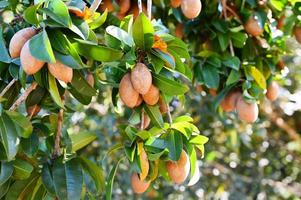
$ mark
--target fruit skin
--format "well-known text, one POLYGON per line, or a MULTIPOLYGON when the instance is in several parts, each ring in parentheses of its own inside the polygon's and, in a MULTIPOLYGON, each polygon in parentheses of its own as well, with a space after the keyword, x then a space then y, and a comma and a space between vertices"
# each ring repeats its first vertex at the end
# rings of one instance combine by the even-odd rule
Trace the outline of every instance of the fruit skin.
POLYGON ((270 85, 268 86, 266 96, 270 101, 272 101, 276 100, 279 94, 279 86, 277 82, 273 81, 272 81, 270 85))
POLYGON ((159 101, 160 93, 159 89, 153 85, 152 84, 148 92, 144 95, 142 95, 143 99, 145 102, 146 103, 149 105, 154 105, 159 101))
POLYGON ((29 45, 29 41, 27 41, 24 45, 21 51, 20 57, 21 65, 24 71, 27 75, 31 75, 36 73, 37 72, 44 66, 45 62, 37 59, 35 57, 34 58, 30 52, 29 45))
POLYGON ((59 80, 64 81, 62 82, 68 83, 72 81, 73 73, 73 69, 65 65, 59 61, 57 59, 56 63, 48 63, 48 69, 51 74, 56 78, 59 80))
POLYGON ((200 14, 202 7, 201 1, 199 0, 182 0, 181 7, 181 9, 186 18, 191 19, 195 18, 200 14))
POLYGON ((139 156, 141 165, 141 167, 140 180, 143 181, 145 180, 149 172, 149 163, 147 155, 144 149, 142 147, 142 149, 139 156))
POLYGON ((255 102, 253 103, 249 103, 245 102, 242 96, 241 95, 238 99, 236 106, 236 108, 239 119, 248 123, 252 123, 256 121, 257 120, 259 111, 258 108, 257 104, 255 102))
POLYGON ((130 8, 131 6, 131 1, 129 0, 120 0, 118 1, 117 1, 120 8, 119 13, 120 14, 121 14, 125 15, 130 8))
POLYGON ((258 36, 259 36, 263 33, 263 29, 260 26, 257 20, 252 16, 251 16, 244 25, 244 28, 247 33, 255 37, 258 36))
POLYGON ((140 180, 137 174, 135 173, 133 173, 131 177, 131 185, 133 192, 137 194, 141 194, 145 192, 148 188, 150 184, 150 181, 144 181, 140 180))
POLYGON ((220 104, 224 112, 231 112, 235 110, 237 101, 238 99, 241 95, 241 93, 237 91, 232 91, 230 92, 229 92, 221 102, 221 104, 220 104))
POLYGON ((214 97, 217 96, 217 90, 212 88, 209 88, 209 94, 214 97))
POLYGON ((297 41, 297 42, 301 44, 301 27, 299 27, 295 26, 294 29, 294 34, 297 41))
POLYGON ((25 43, 37 33, 35 29, 31 27, 30 27, 17 31, 19 32, 15 33, 10 42, 9 47, 9 53, 10 51, 11 58, 15 58, 20 57, 20 54, 23 47, 25 43))
POLYGON ((113 12, 114 11, 114 7, 111 0, 104 0, 103 3, 101 3, 100 7, 101 11, 105 11, 107 8, 108 12, 113 12))
POLYGON ((182 151, 179 160, 175 162, 176 161, 167 161, 166 164, 167 171, 169 175, 169 176, 174 183, 179 184, 183 183, 187 177, 189 173, 190 169, 190 165, 189 158, 187 154, 183 149, 182 151))
POLYGON ((26 111, 27 111, 28 116, 33 117, 35 116, 40 112, 41 108, 40 106, 36 105, 31 105, 33 106, 29 106, 26 111))
POLYGON ((160 97, 159 100, 159 108, 161 113, 164 114, 168 112, 168 106, 164 100, 160 97))
POLYGON ((180 6, 182 1, 183 0, 170 0, 171 7, 176 8, 180 6))
POLYGON ((277 27, 277 29, 282 29, 285 23, 285 18, 287 17, 283 14, 278 20, 277 27))
POLYGON ((135 107, 138 101, 139 95, 139 94, 133 87, 131 81, 131 77, 130 73, 128 73, 124 75, 120 82, 119 89, 119 95, 122 101, 127 107, 131 108, 135 107))
POLYGON ((144 117, 143 130, 145 129, 150 125, 150 121, 151 121, 149 117, 146 113, 144 113, 144 117))
POLYGON ((152 77, 151 73, 147 67, 142 63, 137 63, 134 69, 132 70, 131 75, 131 81, 134 88, 138 93, 142 94, 142 95, 147 93, 149 90, 151 86, 152 82, 152 77))
POLYGON ((93 74, 89 73, 86 77, 86 79, 88 83, 91 87, 94 87, 94 83, 95 83, 94 79, 93 74))
POLYGON ((283 70, 285 67, 286 66, 283 60, 280 60, 277 64, 278 69, 283 70))
POLYGON ((184 32, 183 34, 184 25, 181 23, 180 23, 176 25, 175 32, 175 36, 181 39, 183 38, 184 32))

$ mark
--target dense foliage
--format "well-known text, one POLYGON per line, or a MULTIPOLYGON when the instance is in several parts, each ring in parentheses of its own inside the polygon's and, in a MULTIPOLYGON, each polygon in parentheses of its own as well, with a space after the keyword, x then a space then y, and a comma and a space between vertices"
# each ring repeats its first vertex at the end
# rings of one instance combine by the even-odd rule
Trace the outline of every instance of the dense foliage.
MULTIPOLYGON (((294 130, 299 124, 274 113, 271 108, 279 93, 278 81, 285 85, 288 80, 298 80, 299 69, 291 68, 295 73, 288 78, 285 63, 291 63, 293 56, 288 56, 287 38, 293 35, 301 42, 299 27, 300 2, 294 1, 213 0, 209 1, 190 0, 118 1, 103 0, 98 10, 100 1, 62 0, 21 1, 0 1, 1 24, 0 31, 0 75, 1 79, 0 154, 1 165, 0 178, 0 199, 110 199, 133 194, 127 190, 131 186, 134 193, 144 193, 147 198, 176 198, 178 194, 194 198, 222 198, 229 195, 235 199, 275 197, 296 198, 301 196, 298 192, 300 176, 300 135, 294 130), (187 179, 188 188, 178 186, 187 179), (285 131, 289 136, 282 136, 285 131)), ((275 104, 284 105, 281 97, 275 104)))

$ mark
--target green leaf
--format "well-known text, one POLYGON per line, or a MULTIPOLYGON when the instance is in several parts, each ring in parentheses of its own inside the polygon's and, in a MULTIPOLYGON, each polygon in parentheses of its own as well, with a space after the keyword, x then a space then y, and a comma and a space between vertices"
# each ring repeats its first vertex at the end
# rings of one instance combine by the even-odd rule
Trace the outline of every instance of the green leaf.
POLYGON ((39 24, 39 20, 37 15, 37 11, 42 4, 41 2, 35 5, 33 5, 27 8, 24 12, 24 17, 25 21, 31 24, 37 25, 39 24))
POLYGON ((97 45, 97 44, 82 40, 78 39, 76 39, 76 42, 72 44, 75 48, 79 54, 89 59, 92 59, 97 61, 106 62, 110 62, 114 61, 119 60, 121 59, 123 55, 122 51, 116 50, 108 47, 97 45))
POLYGON ((3 26, 0 26, 0 61, 6 63, 10 63, 11 61, 11 59, 8 53, 8 51, 5 45, 5 41, 3 37, 3 26))
POLYGON ((142 11, 136 19, 133 25, 133 37, 136 45, 140 48, 144 50, 147 50, 151 48, 154 42, 154 29, 150 21, 142 11))
POLYGON ((75 152, 91 143, 93 141, 97 138, 96 134, 89 132, 80 132, 76 134, 70 134, 70 138, 72 142, 72 151, 74 151, 75 152))
POLYGON ((226 50, 229 44, 230 40, 229 34, 218 34, 218 39, 221 50, 224 51, 226 50))
POLYGON ((145 103, 144 108, 148 116, 150 117, 151 121, 155 126, 163 128, 162 127, 164 126, 164 122, 159 108, 157 105, 153 106, 151 106, 146 104, 145 103))
POLYGON ((48 7, 49 11, 50 11, 54 14, 49 15, 50 17, 59 23, 65 26, 66 27, 70 27, 72 24, 68 9, 64 2, 60 0, 56 0, 54 1, 50 1, 48 7))
POLYGON ((23 160, 19 159, 13 161, 13 165, 14 169, 13 178, 17 180, 23 180, 28 179, 33 171, 34 168, 33 167, 31 164, 23 160))
POLYGON ((63 103, 60 95, 58 89, 56 81, 54 77, 49 73, 48 74, 48 83, 49 88, 48 88, 52 98, 57 105, 62 108, 64 108, 64 104, 63 103))
POLYGON ((192 133, 199 133, 199 131, 197 127, 191 123, 183 121, 179 121, 181 122, 174 122, 171 126, 171 128, 176 130, 183 134, 187 139, 189 139, 192 133))
POLYGON ((234 56, 235 57, 230 57, 228 58, 224 61, 223 62, 224 65, 233 69, 238 70, 239 70, 240 66, 240 61, 238 57, 234 56))
POLYGON ((227 86, 233 84, 233 83, 237 83, 240 79, 240 72, 235 70, 231 70, 230 74, 227 79, 226 84, 227 86))
POLYGON ((154 69, 156 74, 160 73, 160 72, 164 66, 164 61, 151 53, 146 54, 148 55, 148 59, 152 65, 154 69))
POLYGON ((97 192, 99 193, 102 191, 104 191, 105 185, 105 178, 103 172, 103 170, 98 166, 86 158, 82 156, 78 158, 81 164, 84 171, 88 173, 91 178, 93 179, 97 192))
POLYGON ((113 167, 110 172, 106 182, 106 190, 105 197, 106 195, 105 199, 107 200, 111 200, 112 199, 112 195, 113 185, 114 180, 117 170, 118 167, 122 159, 120 159, 113 167))
POLYGON ((133 39, 132 36, 130 36, 127 32, 120 28, 112 25, 111 25, 107 27, 106 30, 107 33, 120 41, 125 44, 131 47, 133 47, 135 44, 133 39))
POLYGON ((158 49, 152 49, 151 52, 153 54, 159 58, 164 61, 165 66, 168 68, 174 69, 176 65, 175 61, 171 54, 167 54, 167 53, 162 51, 158 49))
POLYGON ((14 169, 12 163, 10 162, 1 162, 0 180, 0 186, 1 186, 5 183, 6 183, 13 173, 14 169))
POLYGON ((33 130, 33 127, 29 119, 21 114, 17 112, 13 111, 6 111, 6 113, 14 123, 17 129, 18 135, 24 138, 29 138, 33 130))
POLYGON ((170 131, 168 134, 167 138, 166 136, 167 149, 169 150, 169 154, 168 155, 170 159, 174 161, 178 161, 180 157, 183 147, 183 145, 181 133, 180 133, 177 131, 170 131))
POLYGON ((231 32, 230 37, 231 35, 232 42, 234 47, 241 48, 246 44, 246 41, 248 37, 246 33, 240 32, 231 32))
POLYGON ((213 67, 210 65, 204 65, 202 69, 202 74, 204 81, 205 85, 209 88, 213 88, 217 89, 219 85, 220 79, 218 71, 215 67, 213 67))
POLYGON ((57 60, 64 64, 73 69, 80 69, 84 68, 84 66, 77 62, 72 56, 68 54, 66 55, 59 53, 55 51, 54 50, 54 54, 56 59, 57 60))
POLYGON ((1 199, 5 196, 8 191, 10 187, 10 182, 12 181, 7 181, 5 184, 1 185, 0 186, 0 199, 1 199))
POLYGON ((196 135, 198 136, 193 136, 189 141, 189 143, 195 144, 202 145, 208 142, 209 139, 205 136, 201 135, 196 135))
POLYGON ((154 82, 157 87, 164 93, 168 95, 180 95, 186 93, 188 90, 189 92, 189 87, 176 81, 169 79, 162 75, 157 74, 153 74, 154 82))
POLYGON ((248 73, 253 77, 256 82, 262 89, 266 89, 266 80, 263 74, 255 67, 252 67, 248 68, 248 73))
POLYGON ((73 72, 73 77, 71 83, 69 84, 81 94, 87 96, 95 96, 97 92, 94 88, 89 85, 85 78, 81 75, 79 71, 75 70, 73 72))
POLYGON ((19 144, 19 140, 15 126, 11 119, 4 113, 3 112, 0 118, 0 131, 1 141, 4 147, 6 154, 8 162, 9 161, 13 159, 17 153, 19 144))
POLYGON ((91 29, 93 30, 99 27, 105 22, 107 18, 108 10, 106 9, 101 15, 96 18, 93 18, 93 21, 89 23, 90 30, 91 29))
POLYGON ((44 164, 42 169, 42 173, 41 175, 43 184, 46 189, 50 194, 55 195, 55 188, 52 175, 50 168, 48 164, 44 164))
POLYGON ((70 200, 79 200, 81 195, 83 180, 83 175, 82 170, 78 161, 75 159, 70 160, 65 163, 64 163, 59 159, 57 160, 56 160, 52 169, 53 175, 53 180, 56 194, 59 199, 70 200))
POLYGON ((36 35, 30 39, 29 44, 30 52, 32 55, 33 56, 38 59, 46 62, 55 63, 55 58, 46 30, 43 30, 42 32, 36 35))

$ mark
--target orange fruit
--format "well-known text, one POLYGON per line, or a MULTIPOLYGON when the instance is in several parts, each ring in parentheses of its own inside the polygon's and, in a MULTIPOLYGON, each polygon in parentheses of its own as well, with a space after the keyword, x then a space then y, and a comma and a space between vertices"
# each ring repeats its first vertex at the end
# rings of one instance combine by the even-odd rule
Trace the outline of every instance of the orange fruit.
POLYGON ((257 104, 254 102, 255 103, 251 103, 245 102, 242 96, 241 95, 238 99, 236 106, 236 108, 239 119, 248 123, 252 123, 256 121, 258 117, 259 112, 257 104))
POLYGON ((273 81, 272 81, 268 87, 267 90, 266 97, 271 101, 272 101, 276 100, 279 94, 279 86, 277 82, 273 81))
POLYGON ((143 129, 145 129, 149 126, 151 121, 149 117, 145 112, 144 114, 144 118, 143 129))
POLYGON ((281 16, 278 20, 277 27, 277 29, 282 29, 285 23, 285 19, 286 17, 284 14, 282 15, 281 16))
POLYGON ((142 95, 143 99, 145 102, 146 103, 149 105, 154 105, 159 101, 160 93, 159 89, 153 85, 152 84, 149 90, 146 94, 142 95))
POLYGON ((175 32, 175 36, 181 39, 183 38, 184 32, 183 34, 184 25, 182 23, 178 23, 176 26, 175 32))
POLYGON ((120 8, 119 13, 119 14, 123 14, 123 15, 127 13, 129 10, 131 6, 131 1, 129 0, 118 0, 117 2, 120 8))
POLYGON ((16 33, 14 35, 11 39, 9 45, 9 53, 10 51, 11 58, 15 58, 20 57, 20 54, 23 47, 27 41, 31 38, 37 33, 35 29, 33 27, 29 27, 20 30, 16 33))
POLYGON ((141 95, 139 95, 139 96, 136 103, 135 107, 136 107, 140 106, 143 101, 143 99, 141 95))
POLYGON ((71 82, 73 77, 73 69, 67 66, 60 62, 61 61, 56 60, 56 63, 48 63, 48 69, 49 71, 55 78, 64 82, 67 83, 71 82))
POLYGON ((282 70, 283 69, 284 69, 286 65, 285 64, 283 60, 280 60, 277 64, 278 69, 282 70))
POLYGON ((301 44, 301 27, 299 27, 295 26, 294 29, 294 34, 297 41, 297 42, 301 44))
POLYGON ((180 6, 182 1, 183 0, 170 0, 171 7, 176 8, 180 6))
POLYGON ((108 12, 113 12, 114 11, 114 7, 112 1, 110 0, 103 0, 100 6, 101 11, 105 11, 107 8, 108 12))
POLYGON ((220 104, 223 110, 223 111, 227 112, 231 112, 235 110, 237 101, 238 99, 241 95, 241 93, 237 91, 232 91, 230 92, 229 92, 221 102, 221 104, 220 104))
POLYGON ((131 73, 131 81, 134 88, 138 93, 142 94, 146 94, 149 90, 151 86, 152 82, 152 77, 151 73, 145 64, 141 63, 137 63, 131 73))
POLYGON ((209 94, 214 97, 217 95, 217 90, 215 89, 209 88, 209 94))
POLYGON ((27 41, 24 45, 21 51, 20 56, 21 65, 24 71, 27 75, 31 75, 36 73, 37 72, 44 66, 45 62, 37 59, 34 57, 32 55, 29 48, 29 41, 27 41))
POLYGON ((150 185, 150 181, 144 181, 140 180, 137 174, 135 173, 133 173, 131 177, 131 185, 133 192, 137 194, 141 194, 145 192, 148 188, 150 185))
POLYGON ((134 89, 132 84, 131 81, 131 77, 130 73, 128 73, 124 75, 120 82, 119 89, 119 95, 122 101, 126 106, 131 108, 135 107, 138 101, 139 95, 139 93, 134 89))
POLYGON ((182 0, 181 7, 181 9, 183 13, 186 18, 191 19, 195 18, 199 15, 201 11, 202 5, 200 0, 182 0))
POLYGON ((178 161, 167 161, 166 164, 166 168, 169 175, 169 176, 174 183, 179 184, 183 183, 187 177, 189 173, 190 169, 190 165, 189 158, 187 154, 183 149, 180 156, 180 157, 178 161))
POLYGON ((159 108, 161 113, 164 114, 168 112, 168 106, 164 100, 160 97, 159 100, 159 108))
POLYGON ((244 28, 247 33, 255 37, 258 36, 259 36, 263 33, 263 29, 260 26, 258 21, 252 16, 251 16, 244 25, 244 28))

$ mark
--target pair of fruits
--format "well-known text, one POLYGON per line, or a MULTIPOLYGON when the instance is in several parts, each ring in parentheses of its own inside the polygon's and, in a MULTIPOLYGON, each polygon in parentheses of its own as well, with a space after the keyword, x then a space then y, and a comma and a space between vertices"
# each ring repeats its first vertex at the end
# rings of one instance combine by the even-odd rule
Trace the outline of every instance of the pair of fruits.
POLYGON ((158 88, 152 84, 152 77, 151 73, 145 64, 141 63, 137 63, 133 70, 130 72, 125 74, 121 80, 120 82, 119 89, 119 95, 122 101, 127 107, 132 108, 139 106, 143 101, 149 105, 154 105, 158 103, 160 96, 160 92, 158 88))
POLYGON ((188 19, 192 19, 197 17, 200 13, 202 8, 202 5, 200 0, 171 0, 170 3, 173 8, 177 8, 177 7, 181 6, 182 14, 183 12, 184 16, 188 18, 188 19))
MULTIPOLYGON (((226 112, 231 112, 236 110, 239 118, 243 121, 245 121, 249 123, 253 123, 257 120, 259 111, 258 108, 257 104, 255 102, 251 103, 246 102, 243 98, 241 93, 238 91, 230 91, 222 101, 221 104, 222 109, 226 112)), ((273 101, 277 99, 279 91, 279 87, 277 83, 274 81, 268 86, 266 96, 270 101, 273 101)))
MULTIPOLYGON (((45 64, 45 62, 38 59, 33 56, 30 50, 29 45, 30 39, 37 34, 37 30, 32 27, 28 27, 20 30, 13 36, 10 42, 9 46, 9 50, 11 57, 12 58, 16 58, 20 57, 21 65, 24 71, 27 75, 31 75, 34 74, 40 70, 45 64)), ((48 69, 51 74, 56 78, 67 83, 72 81, 73 73, 72 68, 71 68, 65 65, 58 61, 55 62, 57 63, 48 63, 48 69)))
MULTIPOLYGON (((167 161, 166 164, 166 168, 169 176, 174 183, 179 184, 183 183, 187 177, 189 173, 190 169, 190 165, 189 158, 187 154, 183 149, 180 156, 180 157, 178 161, 167 161)), ((147 174, 142 176, 140 173, 140 179, 137 173, 133 173, 131 177, 131 184, 132 188, 135 193, 140 194, 146 191, 151 183, 150 179, 149 181, 145 181, 147 174)), ((145 161, 144 159, 141 163, 142 167, 143 165, 149 167, 149 163, 148 163, 147 156, 145 161)), ((142 170, 143 172, 143 167, 142 170)))

